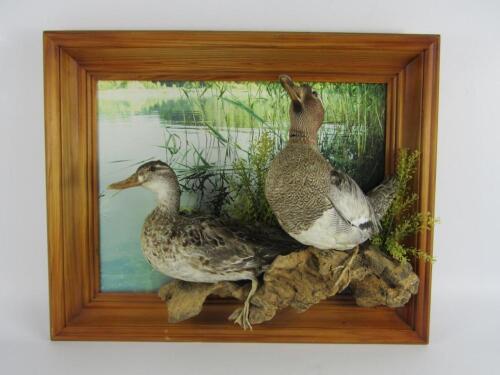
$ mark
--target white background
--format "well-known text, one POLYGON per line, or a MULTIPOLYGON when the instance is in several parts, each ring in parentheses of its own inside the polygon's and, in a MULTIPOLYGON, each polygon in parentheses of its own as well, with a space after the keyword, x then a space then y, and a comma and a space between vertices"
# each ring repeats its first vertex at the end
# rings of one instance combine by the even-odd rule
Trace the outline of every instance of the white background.
POLYGON ((500 232, 500 155, 500 1, 450 1, 290 0, 239 0, 169 1, 122 0, 115 3, 101 0, 67 1, 44 0, 38 1, 0 0, 0 341, 0 374, 147 374, 151 373, 176 374, 330 374, 339 373, 402 374, 498 374, 500 343, 500 308, 499 247, 497 237, 500 232), (418 33, 434 33, 442 35, 437 196, 436 211, 442 222, 435 233, 435 254, 439 260, 434 266, 430 346, 222 344, 118 343, 49 342, 48 317, 44 143, 43 118, 42 31, 68 29, 168 29, 322 31, 418 33))

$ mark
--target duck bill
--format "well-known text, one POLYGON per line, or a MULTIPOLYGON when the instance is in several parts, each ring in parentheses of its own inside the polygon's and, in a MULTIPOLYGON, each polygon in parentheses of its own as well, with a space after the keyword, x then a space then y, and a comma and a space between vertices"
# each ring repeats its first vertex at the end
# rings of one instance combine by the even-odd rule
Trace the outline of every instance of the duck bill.
POLYGON ((293 102, 298 104, 302 103, 301 102, 298 92, 298 88, 290 77, 286 75, 280 75, 279 79, 281 84, 288 94, 293 102))
POLYGON ((133 187, 140 186, 141 182, 139 181, 137 173, 135 173, 126 179, 113 183, 108 186, 108 189, 117 190, 121 190, 133 187))

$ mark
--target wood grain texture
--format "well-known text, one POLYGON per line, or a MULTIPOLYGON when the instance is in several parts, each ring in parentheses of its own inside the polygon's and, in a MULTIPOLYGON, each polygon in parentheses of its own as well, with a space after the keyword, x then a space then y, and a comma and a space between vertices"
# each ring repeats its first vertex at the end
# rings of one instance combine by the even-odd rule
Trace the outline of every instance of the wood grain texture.
POLYGON ((292 48, 301 49, 342 49, 400 51, 408 51, 416 55, 420 53, 436 42, 439 37, 435 35, 409 34, 383 34, 308 32, 243 32, 209 31, 46 31, 44 35, 60 47, 95 48, 105 48, 109 47, 122 48, 150 48, 177 47, 181 48, 212 47, 242 48, 255 47, 266 49, 292 48))
MULTIPOLYGON (((350 299, 338 298, 323 302, 303 314, 287 311, 251 332, 245 332, 225 320, 237 306, 234 301, 212 299, 199 317, 174 325, 166 323, 165 306, 152 294, 101 293, 99 289, 98 177, 96 86, 98 79, 238 80, 275 80, 280 73, 292 74, 296 80, 341 82, 378 82, 387 84, 386 153, 386 174, 394 171, 396 149, 400 147, 420 149, 421 157, 415 189, 420 195, 418 210, 433 213, 435 181, 439 57, 439 37, 431 35, 345 34, 319 33, 216 32, 159 31, 155 32, 77 32, 45 32, 44 37, 46 157, 50 301, 51 313, 51 338, 58 340, 116 340, 286 342, 413 343, 427 343, 429 334, 430 292, 431 265, 420 262, 415 264, 421 281, 420 293, 403 309, 376 308, 370 309, 354 306, 350 299)), ((432 231, 415 237, 415 244, 432 253, 432 231)))
POLYGON ((81 295, 83 291, 81 283, 83 275, 80 266, 82 252, 78 248, 83 245, 81 235, 84 228, 82 220, 85 211, 80 212, 80 200, 86 193, 82 188, 81 148, 85 145, 85 139, 81 139, 81 128, 79 118, 78 65, 67 53, 61 52, 60 56, 61 80, 60 84, 61 102, 61 139, 66 141, 61 142, 61 160, 66 161, 61 164, 62 187, 61 192, 62 224, 64 260, 64 267, 63 271, 65 286, 65 310, 66 322, 78 314, 82 307, 82 300, 81 295))
POLYGON ((60 48, 45 35, 44 40, 44 85, 45 139, 46 179, 48 253, 49 273, 49 294, 51 329, 51 336, 55 337, 66 325, 64 301, 64 286, 63 273, 64 267, 62 229, 61 189, 62 185, 61 176, 61 148, 62 144, 60 122, 60 91, 59 78, 60 48))
POLYGON ((99 267, 100 263, 99 248, 99 202, 97 197, 99 196, 98 168, 97 107, 97 80, 86 72, 87 110, 88 115, 87 120, 87 151, 88 159, 87 168, 88 178, 87 183, 88 207, 88 235, 89 247, 87 251, 88 270, 86 274, 87 302, 92 301, 95 297, 100 288, 99 286, 100 280, 99 267))
POLYGON ((307 73, 313 73, 357 74, 365 72, 367 62, 381 74, 389 75, 397 73, 402 65, 406 65, 414 56, 408 52, 392 52, 389 57, 388 52, 367 50, 356 51, 332 49, 309 49, 306 54, 302 49, 290 48, 273 50, 258 48, 240 48, 202 47, 190 49, 175 47, 171 48, 66 48, 65 51, 78 61, 83 68, 96 73, 102 73, 112 69, 114 73, 122 73, 145 74, 153 72, 165 74, 176 73, 220 74, 243 73, 249 71, 256 73, 274 73, 273 80, 278 72, 284 72, 295 75, 304 71, 303 65, 306 61, 308 66, 307 73))

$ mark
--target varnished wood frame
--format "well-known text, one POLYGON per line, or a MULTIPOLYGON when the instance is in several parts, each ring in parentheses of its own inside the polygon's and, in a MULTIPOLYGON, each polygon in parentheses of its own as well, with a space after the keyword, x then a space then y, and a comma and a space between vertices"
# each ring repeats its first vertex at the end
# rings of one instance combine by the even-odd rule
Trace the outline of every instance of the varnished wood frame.
MULTIPOLYGON (((201 315, 184 323, 167 324, 164 304, 151 294, 101 293, 99 289, 96 127, 96 82, 100 79, 239 80, 276 80, 278 74, 287 73, 297 80, 318 81, 379 82, 387 83, 387 140, 386 171, 393 172, 395 150, 402 147, 421 150, 421 157, 415 189, 420 194, 419 211, 434 212, 438 93, 439 35, 400 35, 256 32, 44 32, 46 162, 51 336, 55 340, 220 341, 235 342, 396 343, 427 343, 429 336, 431 265, 419 261, 414 265, 421 279, 419 294, 403 309, 356 307, 348 298, 322 302, 302 315, 288 310, 272 321, 245 332, 227 322, 226 318, 236 305, 233 301, 211 300, 201 315)), ((417 246, 432 254, 432 231, 416 237, 417 246)))

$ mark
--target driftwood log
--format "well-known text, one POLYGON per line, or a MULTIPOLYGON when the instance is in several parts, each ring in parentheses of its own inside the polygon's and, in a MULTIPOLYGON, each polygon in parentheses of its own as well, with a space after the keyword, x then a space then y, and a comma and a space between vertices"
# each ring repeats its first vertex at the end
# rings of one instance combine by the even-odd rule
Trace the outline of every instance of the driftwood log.
MULTIPOLYGON (((322 251, 312 247, 283 256, 277 257, 263 276, 257 292, 251 299, 250 322, 254 325, 270 320, 281 310, 290 307, 299 312, 303 312, 320 301, 340 293, 349 286, 357 305, 368 307, 383 305, 391 307, 400 307, 406 304, 412 295, 417 293, 419 280, 409 263, 400 263, 391 259, 378 250, 371 248, 361 250, 357 248, 351 251, 322 251)), ((215 284, 192 283, 176 280, 172 280, 160 288, 159 295, 168 304, 169 322, 183 321, 199 314, 206 299, 210 295, 235 298, 239 300, 244 300, 249 290, 249 285, 230 282, 222 282, 215 284)), ((233 319, 237 311, 228 318, 233 319)))

